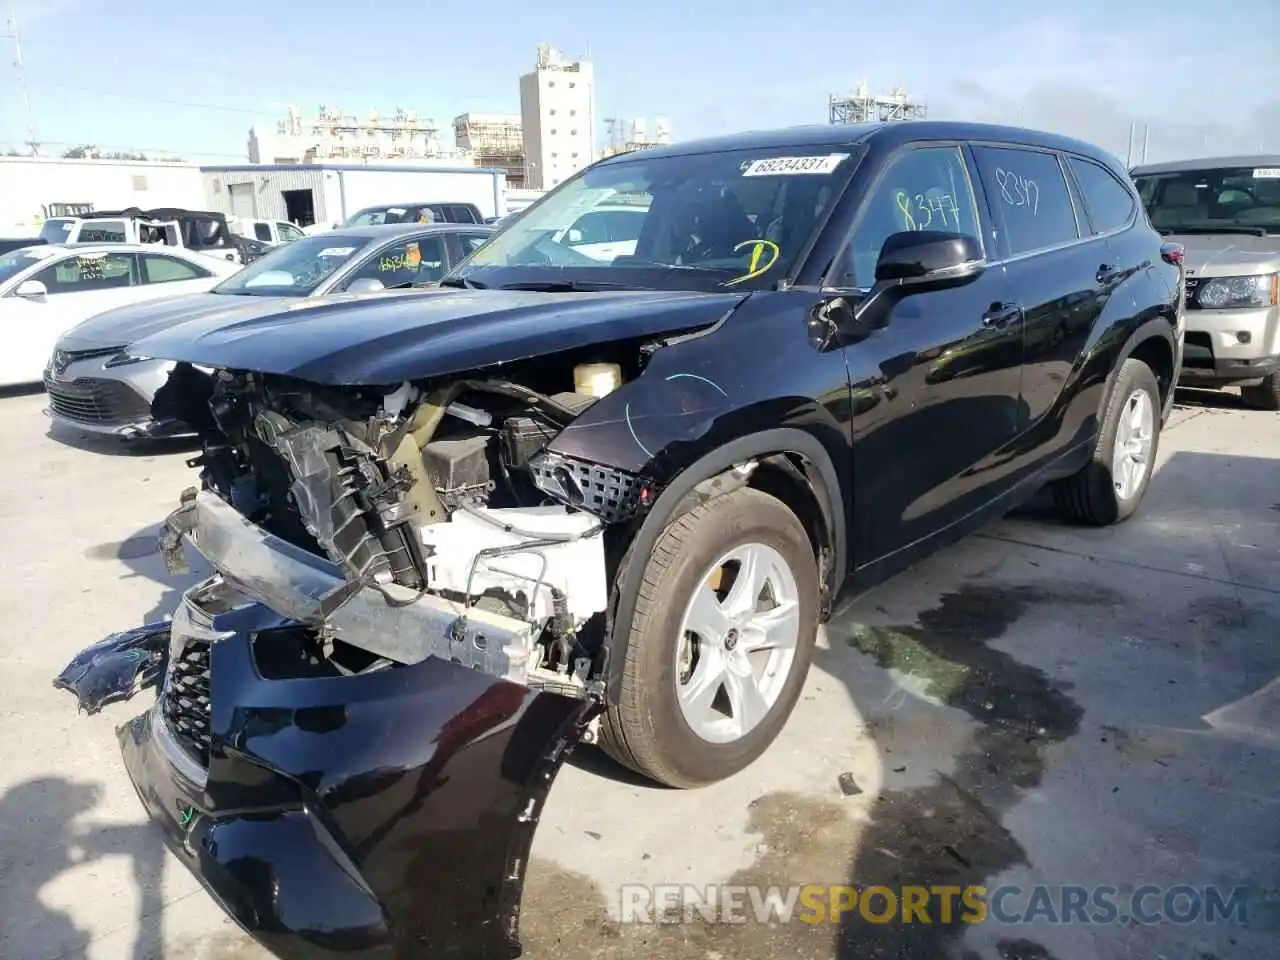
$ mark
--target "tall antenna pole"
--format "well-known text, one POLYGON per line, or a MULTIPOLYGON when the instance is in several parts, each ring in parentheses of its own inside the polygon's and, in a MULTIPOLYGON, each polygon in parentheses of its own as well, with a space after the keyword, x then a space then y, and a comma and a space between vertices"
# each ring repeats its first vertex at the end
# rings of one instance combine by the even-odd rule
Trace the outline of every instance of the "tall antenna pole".
POLYGON ((28 145, 31 149, 33 156, 39 156, 39 145, 36 141, 34 122, 28 89, 26 82, 19 30, 13 0, 8 1, 8 23, 10 32, 6 35, 13 40, 15 55, 14 64, 24 104, 27 125, 28 139, 28 145))
POLYGON ((1129 132, 1128 148, 1126 158, 1126 167, 1133 167, 1133 156, 1135 132, 1136 123, 1131 122, 1129 132))
POLYGON ((1148 157, 1148 151, 1150 135, 1150 128, 1149 123, 1144 125, 1144 135, 1141 158, 1142 156, 1142 163, 1146 164, 1148 157))

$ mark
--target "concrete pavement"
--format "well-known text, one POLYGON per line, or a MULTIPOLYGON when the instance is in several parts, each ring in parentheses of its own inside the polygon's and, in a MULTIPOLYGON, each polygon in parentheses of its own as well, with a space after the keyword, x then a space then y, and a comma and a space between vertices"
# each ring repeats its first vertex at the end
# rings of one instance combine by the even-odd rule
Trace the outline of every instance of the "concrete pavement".
MULTIPOLYGON (((1033 508, 996 524, 855 602, 829 625, 798 710, 780 740, 759 763, 730 781, 696 792, 666 792, 631 780, 591 748, 581 748, 553 789, 535 844, 522 921, 527 955, 537 958, 843 958, 1079 960, 1274 957, 1280 916, 1253 907, 1247 924, 987 922, 869 923, 854 911, 835 924, 620 923, 623 884, 983 884, 987 889, 1142 884, 1257 888, 1252 896, 1280 897, 1280 776, 1280 632, 1280 418, 1232 407, 1230 399, 1189 395, 1163 436, 1156 476, 1139 517, 1113 530, 1076 530, 1033 508)), ((107 633, 171 612, 182 584, 169 580, 154 547, 155 527, 193 475, 180 448, 125 454, 82 439, 47 437, 41 396, 0 397, 0 522, 4 523, 0 692, 0 958, 256 960, 267 956, 230 925, 147 827, 118 757, 113 727, 139 710, 135 702, 86 719, 49 682, 75 652, 107 633)), ((1005 914, 1026 911, 1027 896, 1014 891, 1002 905, 1005 914)))

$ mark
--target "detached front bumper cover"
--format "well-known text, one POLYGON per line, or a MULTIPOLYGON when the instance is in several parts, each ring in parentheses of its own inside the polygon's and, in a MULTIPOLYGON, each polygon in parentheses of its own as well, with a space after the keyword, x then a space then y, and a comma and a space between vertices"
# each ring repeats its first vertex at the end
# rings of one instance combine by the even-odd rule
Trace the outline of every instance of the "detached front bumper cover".
POLYGON ((393 606, 375 591, 353 589, 326 560, 292 548, 204 496, 192 497, 172 516, 166 551, 171 558, 185 539, 208 558, 219 574, 188 591, 172 622, 109 638, 80 654, 56 682, 88 704, 105 702, 92 691, 137 689, 123 684, 119 670, 140 649, 150 657, 166 647, 167 674, 156 705, 118 731, 129 776, 169 847, 243 929, 281 958, 512 958, 520 955, 519 912, 528 855, 543 805, 563 761, 600 709, 598 700, 533 689, 512 679, 520 665, 495 663, 493 672, 430 654, 396 667, 349 675, 333 672, 271 680, 259 654, 307 625, 341 623, 347 631, 391 625, 387 610, 406 611, 398 626, 432 630, 445 621, 443 609, 393 606))
POLYGON ((80 709, 90 715, 97 713, 106 705, 129 699, 141 690, 155 685, 164 673, 170 639, 170 624, 161 622, 114 634, 80 652, 54 680, 55 688, 65 690, 76 696, 80 709))

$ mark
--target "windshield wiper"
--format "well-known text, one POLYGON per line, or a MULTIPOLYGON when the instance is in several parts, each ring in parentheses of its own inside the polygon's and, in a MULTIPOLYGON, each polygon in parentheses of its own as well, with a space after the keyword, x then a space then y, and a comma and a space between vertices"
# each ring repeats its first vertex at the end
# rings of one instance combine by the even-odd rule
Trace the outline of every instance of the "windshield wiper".
POLYGON ((634 285, 614 282, 585 280, 563 280, 545 280, 514 282, 502 285, 502 290, 521 290, 541 292, 595 292, 613 290, 641 290, 646 288, 634 285))
POLYGON ((462 277, 447 277, 439 281, 439 286, 444 287, 467 289, 488 289, 487 285, 481 283, 477 281, 462 277))

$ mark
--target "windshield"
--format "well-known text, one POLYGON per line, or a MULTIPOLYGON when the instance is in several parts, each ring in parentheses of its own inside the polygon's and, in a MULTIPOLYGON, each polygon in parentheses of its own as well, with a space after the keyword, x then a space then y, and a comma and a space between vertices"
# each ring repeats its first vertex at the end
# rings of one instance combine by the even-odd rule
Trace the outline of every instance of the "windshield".
POLYGON ((70 234, 75 220, 70 218, 64 219, 50 219, 45 222, 39 235, 49 243, 61 243, 66 241, 70 234))
POLYGON ((371 241, 367 238, 326 233, 300 239, 276 248, 239 271, 213 289, 217 294, 307 297, 340 267, 359 254, 371 241))
POLYGON ((849 151, 774 149, 658 157, 644 152, 583 171, 515 217, 461 267, 457 278, 484 285, 577 283, 641 287, 711 289, 726 287, 768 289, 790 274, 856 165, 849 151))
POLYGON ((1272 167, 1221 168, 1135 176, 1134 180, 1153 226, 1160 230, 1183 233, 1237 228, 1251 231, 1264 230, 1270 233, 1280 233, 1280 166, 1272 167))
POLYGON ((343 225, 347 227, 403 223, 432 223, 437 219, 428 207, 409 205, 411 206, 391 206, 366 208, 351 216, 343 225))
POLYGON ((6 282, 31 265, 53 255, 55 251, 46 247, 29 247, 16 249, 0 257, 0 283, 6 282))

